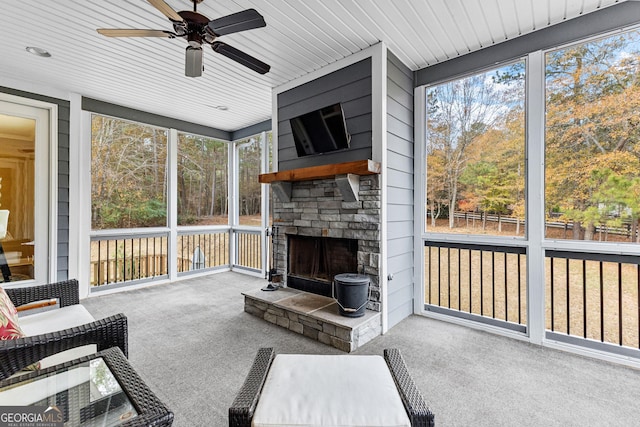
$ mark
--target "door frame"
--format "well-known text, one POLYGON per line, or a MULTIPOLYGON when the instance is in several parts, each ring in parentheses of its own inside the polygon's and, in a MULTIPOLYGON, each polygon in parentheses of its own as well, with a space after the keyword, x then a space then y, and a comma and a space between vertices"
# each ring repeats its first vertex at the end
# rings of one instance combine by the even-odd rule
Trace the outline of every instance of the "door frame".
POLYGON ((46 240, 44 244, 35 246, 34 280, 15 282, 21 286, 28 284, 42 284, 55 281, 57 276, 57 243, 58 221, 57 217, 58 189, 58 105, 42 101, 12 95, 0 92, 0 113, 36 119, 36 134, 35 187, 34 234, 36 238, 46 240), (12 104, 7 112, 3 104, 12 104), (43 185, 39 183, 46 178, 47 183, 43 185), (37 206, 46 206, 39 210, 37 206))

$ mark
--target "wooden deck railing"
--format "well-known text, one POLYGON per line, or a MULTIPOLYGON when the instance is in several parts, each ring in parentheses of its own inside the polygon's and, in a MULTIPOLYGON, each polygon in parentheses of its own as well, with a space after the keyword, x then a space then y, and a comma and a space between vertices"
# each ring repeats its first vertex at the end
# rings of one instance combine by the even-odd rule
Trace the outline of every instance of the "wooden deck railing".
MULTIPOLYGON (((116 259, 96 261, 91 261, 91 286, 98 286, 106 284, 124 282, 161 276, 168 274, 168 262, 166 253, 158 255, 146 255, 129 257, 126 259, 116 259)), ((191 259, 180 258, 178 261, 179 268, 187 270, 191 267, 191 259)))

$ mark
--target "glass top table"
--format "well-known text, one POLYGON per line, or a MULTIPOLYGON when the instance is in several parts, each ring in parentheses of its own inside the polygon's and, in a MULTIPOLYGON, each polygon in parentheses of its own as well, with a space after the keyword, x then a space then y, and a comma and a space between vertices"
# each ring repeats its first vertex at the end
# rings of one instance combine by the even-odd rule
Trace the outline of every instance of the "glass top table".
POLYGON ((0 381, 0 412, 17 407, 37 407, 53 421, 52 426, 99 426, 103 427, 118 426, 171 425, 174 416, 147 387, 117 347, 57 366, 0 381))

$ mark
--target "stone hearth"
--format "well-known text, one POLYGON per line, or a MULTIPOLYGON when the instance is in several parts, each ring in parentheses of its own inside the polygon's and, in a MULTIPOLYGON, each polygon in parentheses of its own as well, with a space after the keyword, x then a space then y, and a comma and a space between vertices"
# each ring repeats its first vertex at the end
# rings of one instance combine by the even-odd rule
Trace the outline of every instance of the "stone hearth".
POLYGON ((243 293, 245 300, 245 311, 269 322, 346 352, 351 352, 381 334, 381 313, 367 310, 364 316, 357 318, 352 318, 341 316, 336 301, 330 298, 290 288, 283 288, 272 292, 256 291, 243 293))

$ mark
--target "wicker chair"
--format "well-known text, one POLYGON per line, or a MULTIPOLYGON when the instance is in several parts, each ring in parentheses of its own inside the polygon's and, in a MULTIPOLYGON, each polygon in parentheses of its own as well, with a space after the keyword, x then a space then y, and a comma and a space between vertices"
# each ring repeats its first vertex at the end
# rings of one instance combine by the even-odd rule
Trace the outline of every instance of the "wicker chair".
MULTIPOLYGON (((229 427, 251 427, 253 416, 275 355, 273 348, 260 348, 244 383, 229 410, 229 427)), ((415 385, 406 367, 403 357, 398 349, 384 349, 384 358, 388 367, 410 421, 412 427, 435 427, 434 413, 428 408, 422 395, 415 385)))
MULTIPOLYGON (((5 379, 24 368, 47 357, 63 351, 90 344, 96 344, 98 352, 116 346, 121 349, 124 355, 128 357, 128 337, 127 320, 123 313, 108 317, 79 326, 35 336, 29 336, 17 339, 7 340, 0 340, 0 379, 5 379)), ((20 288, 6 288, 5 291, 16 307, 38 301, 56 298, 61 308, 79 303, 79 290, 78 283, 76 279, 44 285, 20 288)))

